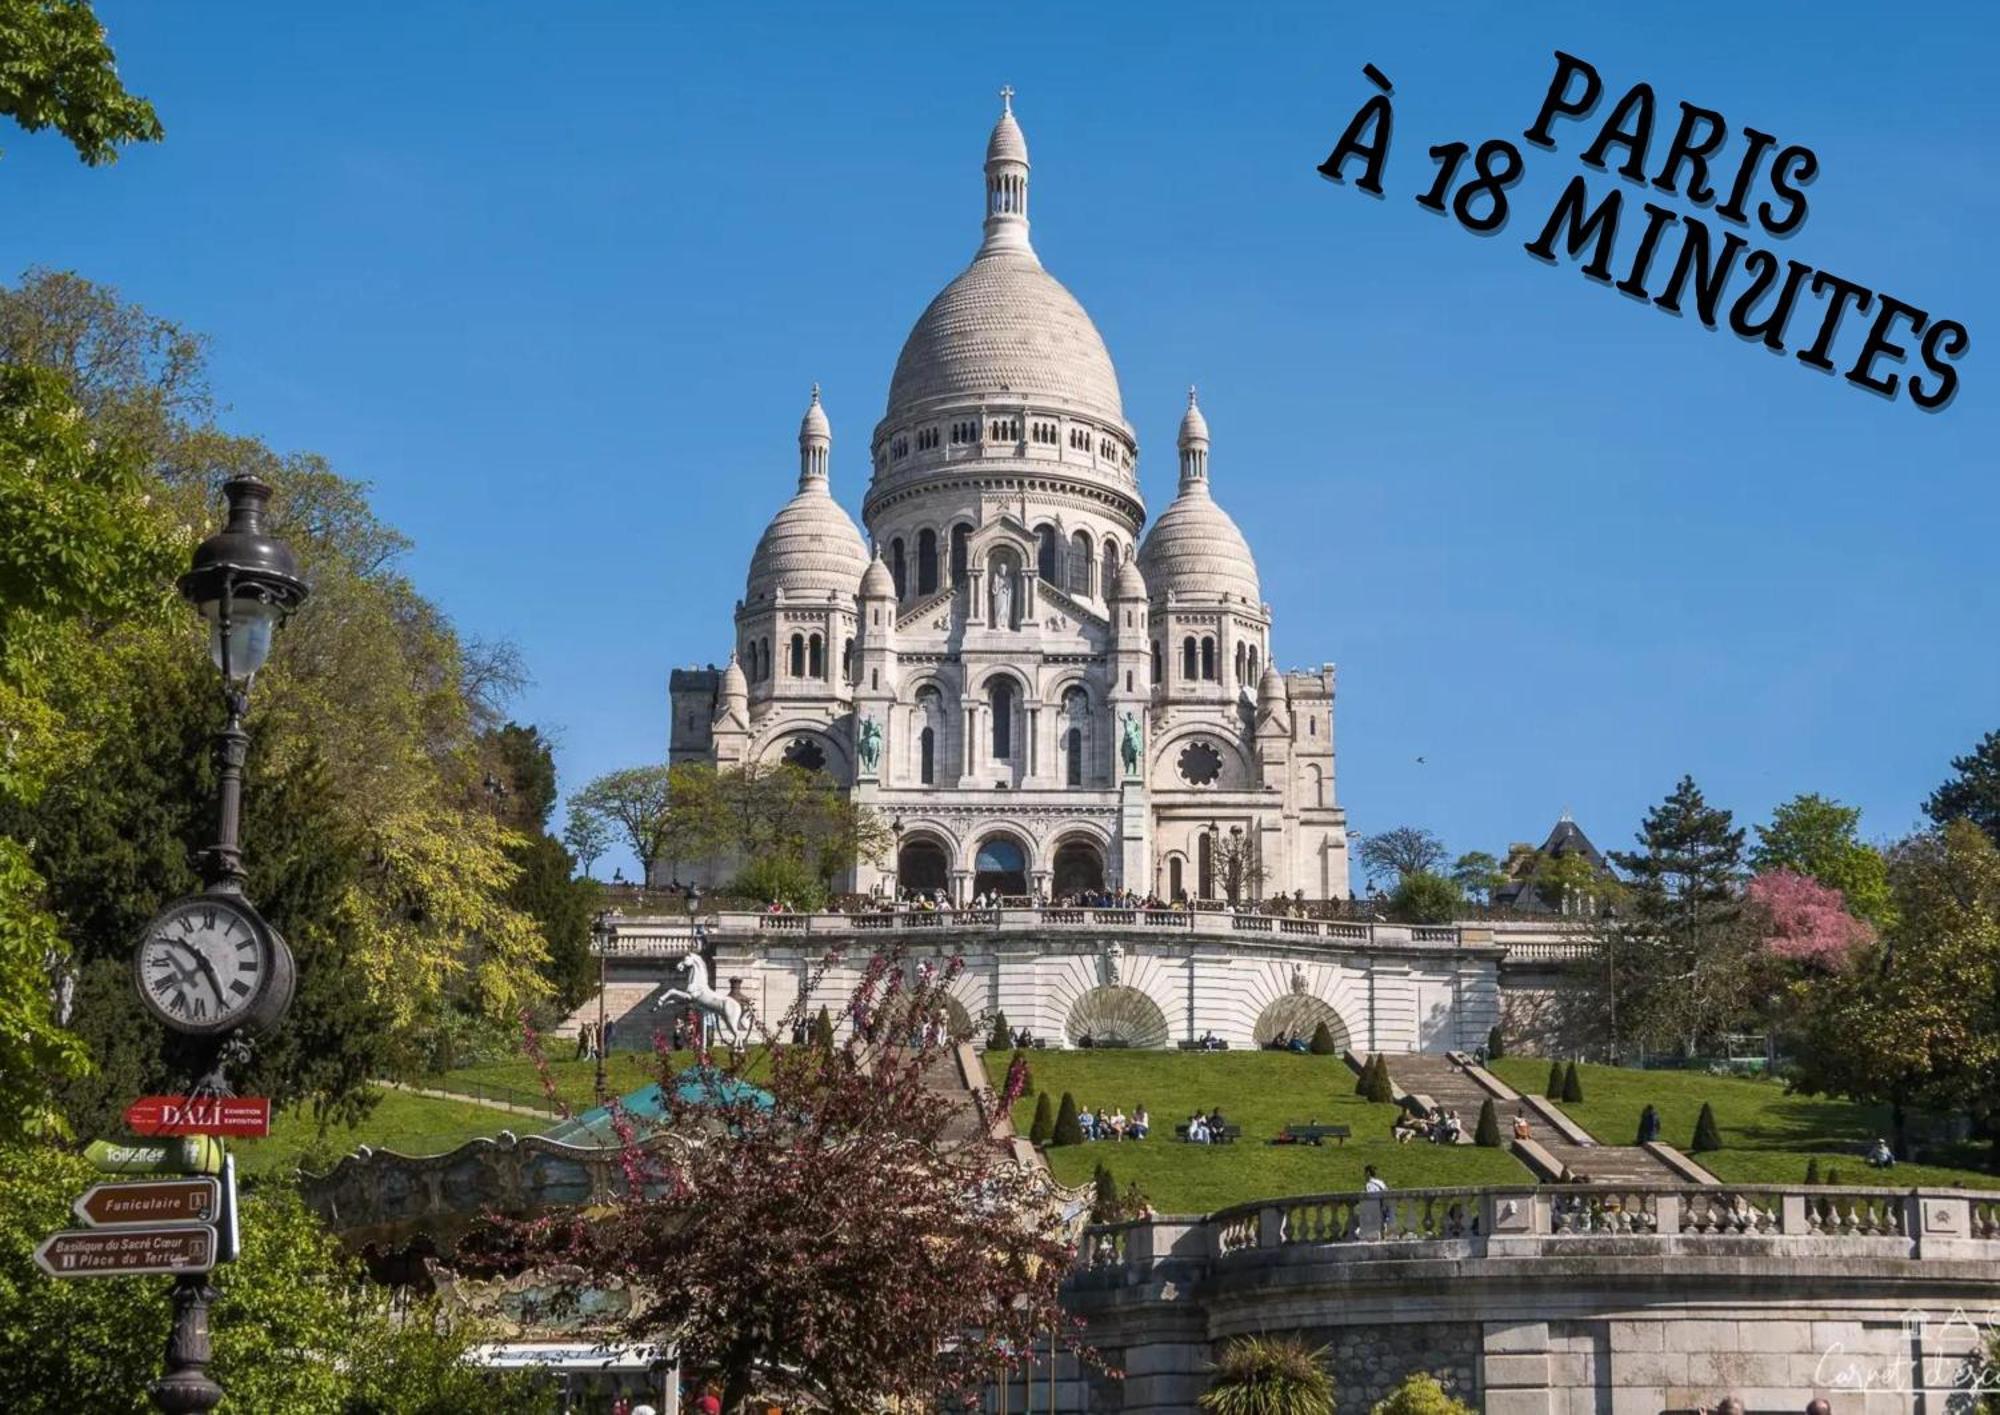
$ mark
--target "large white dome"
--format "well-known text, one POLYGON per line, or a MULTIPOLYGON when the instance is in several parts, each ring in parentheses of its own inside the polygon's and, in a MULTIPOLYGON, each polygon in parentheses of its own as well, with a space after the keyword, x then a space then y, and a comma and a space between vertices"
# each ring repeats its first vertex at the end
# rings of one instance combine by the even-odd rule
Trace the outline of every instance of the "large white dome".
POLYGON ((904 344, 890 387, 887 418, 892 421, 921 413, 928 407, 973 404, 993 398, 1069 408, 1120 425, 1124 420, 1117 376, 1104 342, 1081 304, 1027 251, 1002 249, 983 253, 930 303, 904 344))

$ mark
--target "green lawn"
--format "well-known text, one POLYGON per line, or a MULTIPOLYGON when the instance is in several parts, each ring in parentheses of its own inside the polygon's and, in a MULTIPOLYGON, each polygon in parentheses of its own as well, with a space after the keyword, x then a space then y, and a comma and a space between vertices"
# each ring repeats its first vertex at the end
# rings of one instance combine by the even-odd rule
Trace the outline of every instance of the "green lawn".
MULTIPOLYGON (((508 1060, 459 1068, 442 1075, 411 1077, 411 1085, 477 1094, 482 1088, 495 1088, 490 1094, 520 1104, 541 1105, 548 1095, 535 1065, 526 1056, 508 1060)), ((557 1097, 578 1111, 595 1106, 595 1062, 574 1058, 574 1046, 552 1042, 548 1053, 550 1075, 557 1097)), ((658 1080, 657 1060, 651 1052, 613 1052, 606 1060, 606 1081, 611 1094, 624 1094, 658 1080)))
POLYGON ((303 1166, 318 1173, 362 1144, 412 1155, 443 1154, 468 1139, 511 1130, 517 1134, 537 1133, 547 1125, 531 1117, 470 1104, 427 1098, 389 1090, 357 1127, 335 1126, 322 1133, 309 1110, 283 1112, 274 1117, 268 1138, 230 1142, 244 1174, 282 1174, 303 1166))
MULTIPOLYGON (((1052 1171, 1064 1183, 1085 1183, 1101 1161, 1121 1186, 1134 1180, 1162 1213, 1201 1214, 1250 1200, 1361 1188, 1364 1166, 1372 1163, 1392 1186, 1402 1188, 1533 1182, 1528 1170, 1504 1150, 1394 1143, 1389 1134, 1396 1108, 1365 1103, 1353 1094, 1355 1076, 1338 1057, 1266 1052, 1055 1051, 1030 1053, 1033 1089, 1014 1109, 1015 1124, 1025 1135, 1034 1115, 1034 1090, 1047 1090, 1055 1104, 1068 1089, 1081 1107, 1118 1107, 1129 1113, 1142 1102, 1151 1114, 1154 1137, 1139 1143, 1100 1142, 1048 1150, 1052 1171), (1243 1126, 1244 1138, 1233 1146, 1197 1146, 1175 1141, 1172 1131, 1195 1110, 1219 1107, 1228 1122, 1243 1126), (1343 1145, 1277 1147, 1266 1143, 1285 1123, 1316 1121, 1350 1125, 1354 1136, 1343 1145)), ((996 1051, 985 1058, 994 1085, 1003 1082, 1010 1054, 996 1051)))
MULTIPOLYGON (((1843 1182, 1851 1184, 1928 1185, 2000 1188, 2000 1175, 1936 1164, 1899 1164, 1891 1175, 1867 1168, 1859 1148, 1889 1130, 1888 1107, 1786 1093, 1783 1083, 1771 1080, 1713 1076, 1697 1072, 1619 1068, 1584 1064, 1578 1067, 1585 1101, 1562 1108, 1602 1143, 1628 1145, 1636 1141, 1639 1114, 1649 1102, 1659 1110, 1663 1141, 1685 1151, 1689 1149, 1702 1103, 1713 1104, 1724 1148, 1696 1158, 1720 1178, 1741 1182, 1796 1183, 1803 1179, 1808 1161, 1817 1155, 1823 1175, 1829 1164, 1839 1165, 1843 1182)), ((1490 1068, 1517 1090, 1541 1096, 1547 1083, 1549 1062, 1536 1058, 1502 1058, 1490 1068)))

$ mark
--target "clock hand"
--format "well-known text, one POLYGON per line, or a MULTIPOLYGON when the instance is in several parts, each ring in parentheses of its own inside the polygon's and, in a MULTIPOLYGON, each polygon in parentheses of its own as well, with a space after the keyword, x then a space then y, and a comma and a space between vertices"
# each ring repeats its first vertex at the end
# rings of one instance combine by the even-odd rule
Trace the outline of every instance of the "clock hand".
POLYGON ((214 967, 204 951, 190 947, 190 951, 193 952, 201 971, 206 974, 214 991, 218 1007, 223 1007, 227 1005, 222 985, 214 967))

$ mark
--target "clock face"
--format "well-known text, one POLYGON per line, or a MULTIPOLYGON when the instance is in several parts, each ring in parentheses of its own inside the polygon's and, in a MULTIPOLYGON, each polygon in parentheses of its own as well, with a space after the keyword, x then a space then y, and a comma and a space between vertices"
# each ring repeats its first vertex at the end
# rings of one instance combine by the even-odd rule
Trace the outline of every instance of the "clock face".
POLYGON ((240 901, 212 894, 185 898, 168 907, 147 926, 134 964, 141 999, 163 1023, 174 1030, 196 1034, 222 1032, 263 1018, 280 983, 282 944, 252 909, 240 901))

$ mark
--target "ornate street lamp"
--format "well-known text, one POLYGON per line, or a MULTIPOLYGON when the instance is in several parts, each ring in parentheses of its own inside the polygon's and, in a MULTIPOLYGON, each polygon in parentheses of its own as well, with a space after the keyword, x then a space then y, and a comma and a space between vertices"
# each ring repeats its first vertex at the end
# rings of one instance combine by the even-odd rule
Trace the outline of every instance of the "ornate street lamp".
POLYGON ((606 961, 610 945, 615 933, 615 921, 620 917, 619 910, 602 910, 594 917, 591 930, 594 951, 598 956, 599 972, 596 1043, 592 1049, 596 1057, 594 1091, 597 1102, 603 1104, 606 1097, 606 1051, 604 1031, 606 1018, 606 961))
MULTIPOLYGON (((266 532, 264 518, 272 488, 246 475, 225 483, 228 522, 198 546, 177 588, 210 625, 210 654, 222 675, 227 718, 214 743, 219 785, 216 841, 201 858, 206 890, 171 904, 148 924, 134 956, 134 982, 143 1004, 167 1029, 213 1045, 209 1068, 193 1087, 196 1096, 228 1096, 227 1064, 248 1054, 239 1032, 274 1027, 290 1006, 296 973, 289 948, 246 899, 239 837, 242 785, 249 738, 243 727, 251 681, 267 660, 276 628, 309 594, 290 548, 266 532)), ((155 1406, 171 1415, 211 1411, 224 1393, 204 1369, 212 1357, 206 1310, 215 1295, 203 1274, 182 1274, 174 1280, 172 1326, 166 1348, 166 1374, 148 1389, 155 1406)))

